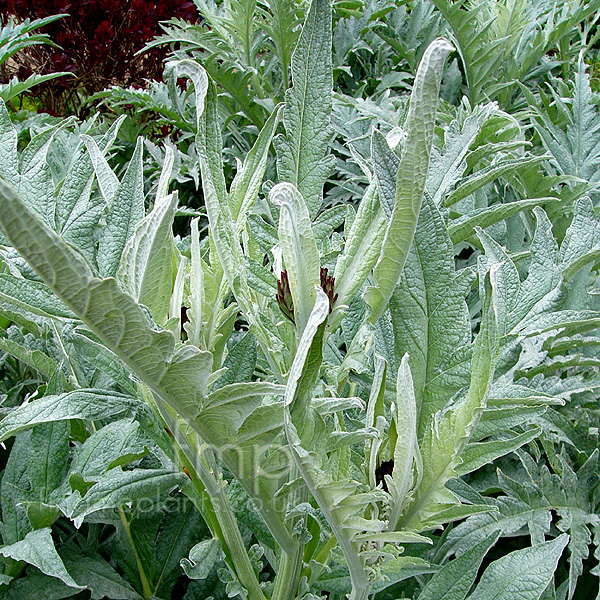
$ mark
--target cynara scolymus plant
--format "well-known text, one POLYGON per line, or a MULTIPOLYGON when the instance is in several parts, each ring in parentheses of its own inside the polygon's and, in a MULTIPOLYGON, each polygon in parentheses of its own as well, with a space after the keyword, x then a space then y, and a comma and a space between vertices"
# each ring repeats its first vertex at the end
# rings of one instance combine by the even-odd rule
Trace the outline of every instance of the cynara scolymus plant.
POLYGON ((178 44, 178 57, 190 55, 201 61, 208 74, 219 85, 224 97, 224 109, 233 114, 239 112, 254 126, 262 127, 275 102, 281 98, 290 84, 291 72, 291 58, 302 24, 302 4, 291 0, 231 0, 218 4, 212 0, 197 0, 195 3, 203 19, 199 24, 190 24, 181 19, 174 19, 162 25, 164 33, 146 46, 145 50, 159 46, 178 44))
MULTIPOLYGON (((433 147, 440 80, 451 43, 436 38, 422 54, 403 125, 387 137, 373 129, 370 156, 360 162, 368 185, 356 210, 342 205, 322 211, 324 187, 336 163, 330 153, 333 74, 331 12, 328 0, 313 0, 290 64, 291 84, 283 104, 274 108, 229 186, 225 181, 217 86, 200 64, 187 58, 168 65, 176 76, 190 78, 195 100, 194 133, 209 224, 206 237, 194 218, 187 243, 172 235, 178 199, 169 189, 174 155, 167 149, 155 196, 145 198, 141 139, 125 172, 117 177, 106 158, 122 120, 102 135, 83 133, 65 178, 57 184, 48 163, 49 147, 64 123, 35 135, 22 152, 5 106, 0 103, 0 225, 2 229, 0 299, 17 325, 1 346, 45 377, 36 395, 0 421, 0 440, 17 437, 1 486, 4 571, 0 582, 13 591, 41 579, 69 592, 90 588, 93 597, 166 598, 178 564, 168 557, 188 555, 180 562, 198 597, 208 597, 219 584, 230 597, 283 600, 343 597, 360 600, 404 582, 406 593, 421 600, 468 597, 484 558, 503 532, 511 536, 529 524, 533 544, 490 563, 468 599, 537 598, 549 587, 565 546, 575 558, 567 586, 573 591, 595 526, 594 501, 581 495, 574 504, 556 494, 561 520, 550 529, 551 505, 541 498, 558 480, 542 469, 543 483, 524 448, 541 435, 543 451, 550 453, 557 434, 547 408, 593 386, 586 370, 569 381, 556 381, 566 364, 554 361, 562 345, 573 363, 583 358, 568 345, 574 335, 592 337, 599 315, 564 299, 575 284, 585 288, 598 255, 597 226, 584 227, 589 201, 579 200, 575 219, 559 249, 545 212, 537 207, 525 266, 499 246, 490 227, 541 202, 526 200, 477 211, 469 199, 497 176, 493 164, 477 177, 466 168, 498 151, 495 134, 511 120, 490 104, 453 123, 443 151, 433 147), (508 501, 485 495, 476 473, 491 462, 517 451, 528 479, 512 484, 516 470, 497 475, 498 489, 543 513, 545 529, 536 521, 503 519, 508 501), (479 250, 477 264, 457 269, 453 243, 470 239, 479 250), (267 185, 268 200, 260 196, 272 141, 277 155, 277 183, 267 185), (127 580, 108 562, 99 527, 112 528, 111 555, 127 580), (69 535, 69 543, 57 549, 52 534, 58 523, 69 535), (53 454, 63 457, 52 464, 22 459, 53 454), (442 540, 434 531, 466 518, 442 540), (463 545, 454 533, 462 528, 472 535, 463 545), (143 502, 151 499, 153 516, 144 519, 143 502), (461 207, 455 223, 446 211, 448 206, 461 207), (92 542, 81 541, 84 527, 90 527, 92 542), (196 506, 210 533, 192 515, 196 506), (75 560, 82 547, 89 562, 75 560), (179 502, 171 513, 165 499, 179 502), (484 130, 490 143, 478 145, 484 130), (471 475, 473 487, 458 478, 471 475)), ((563 479, 584 478, 597 457, 589 447, 580 467, 556 452, 551 456, 563 479)))
POLYGON ((463 67, 467 92, 470 101, 474 104, 485 98, 497 100, 504 109, 512 104, 521 105, 519 83, 529 85, 541 80, 551 69, 564 65, 563 73, 567 72, 567 65, 596 41, 591 32, 597 19, 598 4, 594 2, 533 2, 518 0, 468 3, 464 1, 431 0, 447 22, 451 39, 457 47, 463 67), (550 57, 550 51, 559 59, 553 61, 550 57))
POLYGON ((551 156, 550 167, 551 173, 564 177, 574 189, 585 187, 592 190, 595 198, 600 172, 598 165, 598 146, 600 123, 597 105, 597 97, 591 90, 589 76, 586 72, 586 65, 581 55, 571 84, 567 84, 561 80, 554 80, 548 88, 540 90, 537 97, 530 93, 527 98, 532 113, 532 121, 544 147, 551 156))

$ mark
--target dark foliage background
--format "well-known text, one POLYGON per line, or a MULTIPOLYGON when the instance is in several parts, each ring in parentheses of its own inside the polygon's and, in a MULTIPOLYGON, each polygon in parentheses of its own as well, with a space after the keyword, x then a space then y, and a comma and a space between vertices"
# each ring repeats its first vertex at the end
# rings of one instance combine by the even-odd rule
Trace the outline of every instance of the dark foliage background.
POLYGON ((80 107, 82 98, 116 84, 126 86, 143 83, 144 79, 160 79, 167 48, 154 48, 140 56, 135 55, 148 42, 161 32, 160 22, 175 17, 194 23, 198 17, 194 3, 186 0, 160 0, 153 2, 144 0, 21 0, 0 0, 0 17, 5 23, 11 15, 18 20, 41 18, 57 14, 69 15, 45 27, 43 32, 48 34, 59 47, 39 46, 30 49, 4 73, 4 82, 15 73, 22 79, 34 72, 42 74, 60 71, 73 72, 74 78, 63 77, 37 89, 36 94, 47 112, 63 115, 80 107))

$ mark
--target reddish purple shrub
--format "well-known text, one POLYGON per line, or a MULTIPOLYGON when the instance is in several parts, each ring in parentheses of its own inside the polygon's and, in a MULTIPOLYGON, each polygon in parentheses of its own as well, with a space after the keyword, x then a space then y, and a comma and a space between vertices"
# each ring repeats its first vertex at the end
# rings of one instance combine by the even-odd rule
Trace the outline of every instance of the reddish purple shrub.
POLYGON ((43 98, 47 107, 56 110, 65 109, 65 105, 73 102, 75 89, 88 94, 92 94, 114 84, 126 86, 138 84, 142 85, 144 79, 160 79, 166 48, 154 48, 136 58, 135 53, 161 31, 159 23, 174 17, 194 22, 199 16, 192 1, 183 0, 0 0, 0 18, 5 22, 10 14, 20 19, 33 19, 58 14, 70 15, 53 23, 43 29, 60 48, 44 47, 39 46, 32 49, 25 60, 21 57, 19 75, 23 76, 32 71, 47 73, 58 71, 70 71, 77 77, 56 79, 35 90, 43 98))

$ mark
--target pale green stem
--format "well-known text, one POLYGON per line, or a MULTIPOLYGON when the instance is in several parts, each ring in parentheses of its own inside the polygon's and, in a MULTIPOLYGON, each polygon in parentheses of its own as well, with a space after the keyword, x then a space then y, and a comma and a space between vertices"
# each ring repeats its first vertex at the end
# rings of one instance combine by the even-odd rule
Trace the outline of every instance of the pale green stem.
POLYGON ((122 507, 118 507, 118 510, 120 518, 132 547, 136 561, 144 595, 145 600, 150 600, 152 595, 152 591, 148 580, 131 534, 129 523, 122 507))
POLYGON ((271 600, 294 600, 297 594, 300 576, 302 570, 304 545, 299 545, 295 553, 291 555, 282 552, 278 571, 276 576, 273 590, 271 600))
POLYGON ((181 429, 176 419, 170 413, 166 406, 158 407, 174 437, 175 441, 188 461, 189 465, 200 480, 213 505, 221 534, 227 548, 235 572, 241 584, 248 592, 248 600, 266 600, 249 558, 247 551, 239 530, 238 523, 224 488, 223 482, 217 478, 216 474, 210 471, 198 451, 191 443, 186 434, 181 429))
MULTIPOLYGON (((294 552, 290 553, 282 552, 279 567, 276 576, 273 590, 271 600, 294 600, 296 597, 303 565, 304 544, 298 544, 294 552)), ((308 488, 304 487, 294 493, 291 499, 292 505, 297 505, 308 501, 308 488)), ((291 469, 289 475, 289 481, 295 480, 300 474, 295 464, 291 469)))
MULTIPOLYGON (((346 533, 335 521, 335 519, 328 519, 330 525, 336 537, 347 564, 352 585, 352 591, 348 600, 367 600, 371 585, 368 579, 366 572, 359 555, 356 551, 346 533)), ((292 455, 300 473, 307 484, 316 502, 326 515, 330 507, 327 500, 320 492, 317 487, 312 484, 312 478, 307 472, 296 452, 292 451, 292 455)), ((288 423, 284 421, 285 425, 286 435, 289 444, 292 445, 289 434, 288 423)))

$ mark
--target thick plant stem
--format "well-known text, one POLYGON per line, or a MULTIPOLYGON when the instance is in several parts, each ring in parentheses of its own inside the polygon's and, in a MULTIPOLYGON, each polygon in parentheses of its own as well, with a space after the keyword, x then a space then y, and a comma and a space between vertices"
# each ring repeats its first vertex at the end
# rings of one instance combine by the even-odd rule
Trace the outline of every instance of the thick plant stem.
MULTIPOLYGON (((299 543, 294 551, 290 553, 282 552, 279 565, 274 584, 271 600, 293 600, 297 597, 299 583, 302 571, 304 552, 305 548, 304 544, 299 543)), ((294 492, 290 500, 293 505, 298 505, 308 501, 308 488, 304 487, 294 492)), ((289 472, 289 480, 292 481, 299 477, 300 473, 294 464, 289 472)), ((306 522, 306 516, 302 519, 306 522)))
POLYGON ((249 558, 246 548, 240 533, 237 520, 225 491, 223 482, 207 466, 200 454, 198 449, 194 447, 186 434, 181 428, 177 420, 162 403, 159 398, 159 409, 174 437, 175 442, 181 451, 187 462, 186 467, 190 473, 193 482, 194 478, 199 479, 210 499, 218 525, 219 538, 223 541, 232 566, 242 586, 247 590, 249 600, 266 600, 249 558))
POLYGON ((226 494, 223 483, 206 467, 201 459, 196 459, 192 464, 190 460, 190 465, 204 486, 205 490, 209 494, 221 532, 229 553, 236 574, 240 582, 248 592, 249 600, 266 600, 251 563, 238 527, 238 523, 226 494))
POLYGON ((271 600, 294 600, 297 594, 300 575, 302 568, 302 560, 304 549, 304 545, 299 545, 297 551, 291 555, 282 552, 278 571, 276 576, 273 590, 271 600))
POLYGON ((218 496, 213 497, 213 502, 218 510, 217 516, 229 549, 236 573, 240 582, 248 592, 248 598, 251 600, 266 600, 261 588, 257 577, 251 563, 240 533, 237 521, 223 487, 220 483, 218 496))

